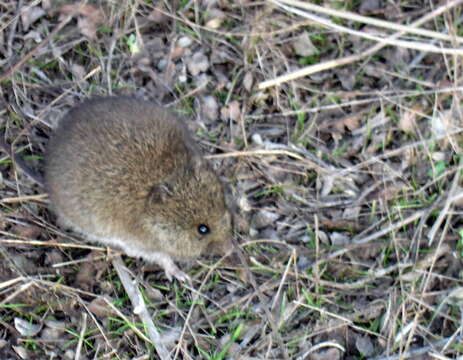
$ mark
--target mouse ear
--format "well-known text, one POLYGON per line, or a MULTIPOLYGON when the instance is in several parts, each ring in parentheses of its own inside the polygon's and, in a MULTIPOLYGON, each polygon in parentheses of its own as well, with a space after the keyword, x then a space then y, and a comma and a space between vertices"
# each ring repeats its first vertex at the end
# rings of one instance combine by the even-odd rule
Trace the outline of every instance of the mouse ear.
POLYGON ((164 183, 160 184, 153 185, 148 194, 148 199, 153 202, 160 203, 165 202, 168 198, 173 196, 173 191, 172 186, 168 183, 164 183))

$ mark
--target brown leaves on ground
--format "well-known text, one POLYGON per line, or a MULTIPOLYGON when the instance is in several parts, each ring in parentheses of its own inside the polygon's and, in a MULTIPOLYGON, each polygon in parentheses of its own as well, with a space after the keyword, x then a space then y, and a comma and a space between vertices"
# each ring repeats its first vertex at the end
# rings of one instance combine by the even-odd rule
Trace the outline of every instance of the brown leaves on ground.
POLYGON ((66 4, 60 7, 59 12, 61 20, 70 15, 77 16, 77 26, 81 34, 93 40, 96 39, 97 28, 102 25, 105 17, 102 11, 102 9, 90 4, 75 3, 73 4, 66 4))
MULTIPOLYGON (((71 106, 92 95, 135 94, 170 107, 183 117, 215 167, 229 185, 237 215, 235 225, 241 253, 217 262, 204 259, 180 266, 192 276, 192 284, 168 283, 156 266, 143 267, 137 259, 124 259, 140 285, 144 299, 159 331, 171 336, 167 346, 181 358, 223 357, 248 358, 300 358, 308 359, 409 356, 431 344, 437 357, 454 358, 463 354, 458 346, 461 315, 462 223, 461 218, 461 180, 462 114, 460 92, 451 88, 459 83, 460 58, 390 46, 358 62, 317 73, 265 90, 256 90, 259 83, 283 74, 355 54, 373 44, 366 40, 321 27, 265 2, 193 1, 180 4, 137 1, 127 3, 24 1, 20 10, 16 1, 2 2, 3 30, 0 41, 0 53, 11 55, 3 61, 12 64, 23 58, 55 28, 58 21, 74 14, 75 18, 1 84, 2 136, 39 171, 42 167, 44 151, 53 126, 71 106)), ((149 345, 116 275, 105 256, 92 254, 79 236, 56 226, 56 220, 44 204, 29 199, 40 191, 0 153, 0 197, 26 201, 1 203, 0 288, 2 292, 2 338, 0 342, 0 358, 46 358, 52 350, 56 358, 77 358, 81 339, 80 358, 97 358, 113 353, 122 358, 152 357, 149 345)), ((434 11, 429 2, 410 2, 365 0, 358 2, 321 2, 323 6, 349 11, 400 24, 410 24, 434 11)), ((452 10, 421 26, 458 39, 458 11, 452 10)), ((341 18, 338 23, 365 32, 385 35, 385 30, 341 18)), ((403 40, 416 41, 420 36, 404 36, 403 40)))

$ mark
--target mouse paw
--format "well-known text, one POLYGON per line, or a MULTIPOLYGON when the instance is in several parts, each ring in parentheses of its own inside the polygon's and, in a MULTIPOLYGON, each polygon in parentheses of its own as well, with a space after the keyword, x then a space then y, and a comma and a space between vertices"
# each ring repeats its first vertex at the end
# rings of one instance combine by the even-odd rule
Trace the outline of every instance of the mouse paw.
POLYGON ((179 269, 170 256, 164 253, 158 252, 154 252, 149 254, 149 260, 158 264, 164 269, 167 279, 171 282, 174 278, 181 282, 189 281, 190 277, 185 273, 179 269))
POLYGON ((175 266, 164 269, 166 274, 166 276, 171 283, 174 277, 176 279, 179 281, 182 282, 190 281, 190 277, 185 273, 182 271, 174 264, 174 265, 175 266))

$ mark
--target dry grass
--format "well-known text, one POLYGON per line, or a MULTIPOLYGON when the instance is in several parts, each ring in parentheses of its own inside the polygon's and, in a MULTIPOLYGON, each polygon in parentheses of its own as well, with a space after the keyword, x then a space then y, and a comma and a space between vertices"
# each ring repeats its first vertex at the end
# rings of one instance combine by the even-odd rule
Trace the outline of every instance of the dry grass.
POLYGON ((162 272, 134 259, 124 258, 125 266, 105 249, 84 242, 56 226, 42 189, 14 166, 7 154, 0 153, 1 184, 0 243, 0 358, 119 359, 442 359, 463 357, 463 217, 461 72, 462 50, 461 1, 388 1, 377 7, 375 0, 317 2, 322 8, 290 0, 224 2, 206 1, 156 2, 148 0, 85 2, 72 6, 57 2, 16 0, 0 2, 1 29, 0 44, 1 135, 32 168, 41 171, 43 153, 52 127, 71 106, 92 95, 135 94, 169 106, 184 115, 209 157, 229 183, 238 204, 237 245, 235 255, 184 266, 193 280, 191 284, 168 283, 162 272))

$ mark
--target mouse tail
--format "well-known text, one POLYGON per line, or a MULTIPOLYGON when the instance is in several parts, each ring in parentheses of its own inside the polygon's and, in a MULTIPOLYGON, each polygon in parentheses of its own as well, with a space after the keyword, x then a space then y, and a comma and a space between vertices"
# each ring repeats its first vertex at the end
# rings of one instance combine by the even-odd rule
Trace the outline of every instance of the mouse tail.
POLYGON ((34 181, 40 186, 44 187, 44 180, 42 176, 27 166, 25 162, 21 157, 16 155, 12 150, 11 146, 4 140, 3 136, 0 136, 0 147, 12 160, 15 165, 30 178, 34 181))

